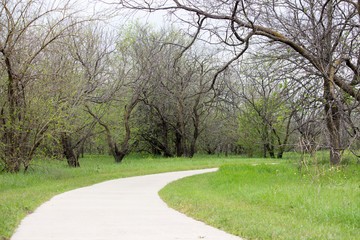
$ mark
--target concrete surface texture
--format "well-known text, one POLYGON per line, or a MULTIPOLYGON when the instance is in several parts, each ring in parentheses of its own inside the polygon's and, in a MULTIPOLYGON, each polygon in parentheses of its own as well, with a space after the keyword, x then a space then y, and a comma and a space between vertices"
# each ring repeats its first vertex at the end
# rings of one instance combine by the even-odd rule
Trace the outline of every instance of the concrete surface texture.
POLYGON ((158 196, 158 191, 170 182, 184 177, 207 172, 216 171, 215 169, 198 170, 166 173, 135 177, 113 180, 74 190, 56 196, 41 206, 23 220, 10 240, 139 240, 197 240, 201 239, 208 240, 237 240, 241 239, 188 217, 168 207, 158 196))

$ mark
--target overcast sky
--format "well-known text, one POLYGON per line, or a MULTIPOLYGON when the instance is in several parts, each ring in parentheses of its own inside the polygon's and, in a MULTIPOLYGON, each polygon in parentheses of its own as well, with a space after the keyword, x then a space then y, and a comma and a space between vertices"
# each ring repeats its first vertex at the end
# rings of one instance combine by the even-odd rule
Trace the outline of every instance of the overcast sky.
MULTIPOLYGON (((142 23, 146 23, 150 24, 155 27, 159 27, 159 28, 170 25, 169 18, 166 11, 158 11, 150 13, 145 11, 132 11, 120 8, 119 4, 108 4, 104 2, 114 2, 110 0, 98 1, 100 0, 73 0, 77 2, 76 3, 77 8, 84 10, 89 15, 95 12, 102 14, 111 12, 114 16, 106 22, 113 27, 118 28, 119 26, 131 21, 138 21, 142 23), (117 10, 115 15, 114 10, 117 10)), ((110 13, 105 15, 110 16, 110 13)))

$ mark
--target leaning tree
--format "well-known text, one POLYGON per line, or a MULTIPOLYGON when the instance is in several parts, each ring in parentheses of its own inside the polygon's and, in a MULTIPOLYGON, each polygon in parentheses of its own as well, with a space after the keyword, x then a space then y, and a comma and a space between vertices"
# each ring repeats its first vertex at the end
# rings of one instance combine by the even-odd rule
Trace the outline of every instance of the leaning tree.
MULTIPOLYGON (((198 39, 209 41, 215 41, 227 48, 232 47, 234 51, 234 57, 229 60, 220 71, 224 70, 228 66, 243 55, 249 48, 252 42, 265 41, 267 46, 275 46, 287 50, 307 64, 306 70, 321 77, 325 117, 329 140, 330 160, 331 164, 339 164, 341 160, 341 122, 347 110, 344 100, 360 103, 359 78, 360 55, 358 51, 359 43, 359 29, 360 5, 359 1, 343 0, 329 0, 325 1, 315 0, 308 0, 296 1, 292 0, 270 1, 251 1, 239 0, 231 1, 211 0, 207 1, 189 0, 151 1, 121 0, 119 4, 128 8, 147 11, 164 10, 174 14, 195 28, 194 43, 198 39)), ((350 125, 355 139, 359 135, 357 126, 350 125)))

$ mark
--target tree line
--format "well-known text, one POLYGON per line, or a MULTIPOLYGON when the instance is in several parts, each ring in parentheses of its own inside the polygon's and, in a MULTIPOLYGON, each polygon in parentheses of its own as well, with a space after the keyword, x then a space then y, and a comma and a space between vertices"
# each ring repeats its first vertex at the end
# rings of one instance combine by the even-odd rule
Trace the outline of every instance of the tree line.
MULTIPOLYGON (((142 5, 140 1, 122 1, 116 3, 120 10, 129 9, 153 11, 166 10, 172 12, 181 9, 189 13, 187 17, 180 15, 189 26, 189 31, 173 26, 158 28, 137 22, 125 23, 114 30, 107 27, 102 13, 84 14, 71 2, 53 2, 29 0, 1 0, 0 41, 1 62, 0 130, 0 168, 8 172, 18 172, 22 167, 26 171, 35 157, 66 158, 70 167, 79 167, 79 157, 84 153, 110 153, 118 163, 130 152, 145 152, 171 157, 193 157, 196 152, 245 154, 281 158, 286 151, 295 150, 313 153, 320 149, 329 149, 331 164, 340 164, 344 150, 350 150, 356 155, 359 148, 359 18, 360 9, 357 3, 349 1, 281 1, 261 3, 244 1, 225 2, 221 1, 171 1, 170 5, 142 5)), ((116 9, 115 14, 123 14, 116 9)))

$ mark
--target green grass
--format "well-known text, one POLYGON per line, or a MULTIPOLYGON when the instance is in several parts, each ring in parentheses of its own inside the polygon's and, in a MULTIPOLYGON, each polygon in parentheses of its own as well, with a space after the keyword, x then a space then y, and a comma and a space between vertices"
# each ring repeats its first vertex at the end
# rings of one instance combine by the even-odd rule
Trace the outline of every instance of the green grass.
POLYGON ((318 169, 312 168, 307 172, 302 173, 293 165, 288 162, 276 165, 260 165, 240 164, 223 166, 218 172, 194 176, 177 181, 170 184, 160 191, 160 196, 172 207, 192 217, 236 235, 249 239, 360 239, 360 166, 354 165, 338 168, 323 165, 318 169))
POLYGON ((359 210, 360 186, 359 167, 349 166, 344 169, 329 168, 325 165, 321 165, 321 169, 310 171, 305 174, 299 174, 298 169, 288 163, 296 161, 298 154, 293 153, 287 156, 288 160, 279 160, 255 158, 250 159, 237 156, 231 156, 227 158, 220 156, 199 155, 192 159, 180 158, 162 158, 146 155, 132 155, 128 157, 120 164, 114 163, 113 157, 92 155, 80 160, 81 168, 76 169, 68 168, 66 162, 41 160, 35 161, 30 170, 26 173, 21 172, 17 174, 0 173, 0 239, 9 239, 15 229, 23 218, 41 204, 57 194, 73 189, 116 178, 173 171, 216 167, 223 166, 220 172, 188 178, 173 184, 161 191, 161 195, 169 204, 186 213, 217 227, 249 239, 324 239, 360 239, 360 214, 359 210), (282 165, 261 165, 255 166, 249 165, 254 163, 261 164, 277 161, 282 165))
POLYGON ((80 160, 81 168, 73 169, 68 167, 65 161, 48 161, 42 160, 34 161, 32 166, 25 175, 23 172, 15 174, 0 173, 0 239, 9 239, 22 219, 42 203, 48 200, 55 195, 73 189, 89 185, 110 179, 149 174, 172 171, 206 168, 216 167, 224 164, 242 162, 262 162, 270 160, 258 159, 247 159, 233 156, 228 158, 204 155, 197 156, 191 159, 181 158, 159 158, 146 155, 132 155, 128 157, 120 164, 114 163, 113 157, 107 156, 88 156, 80 160))

